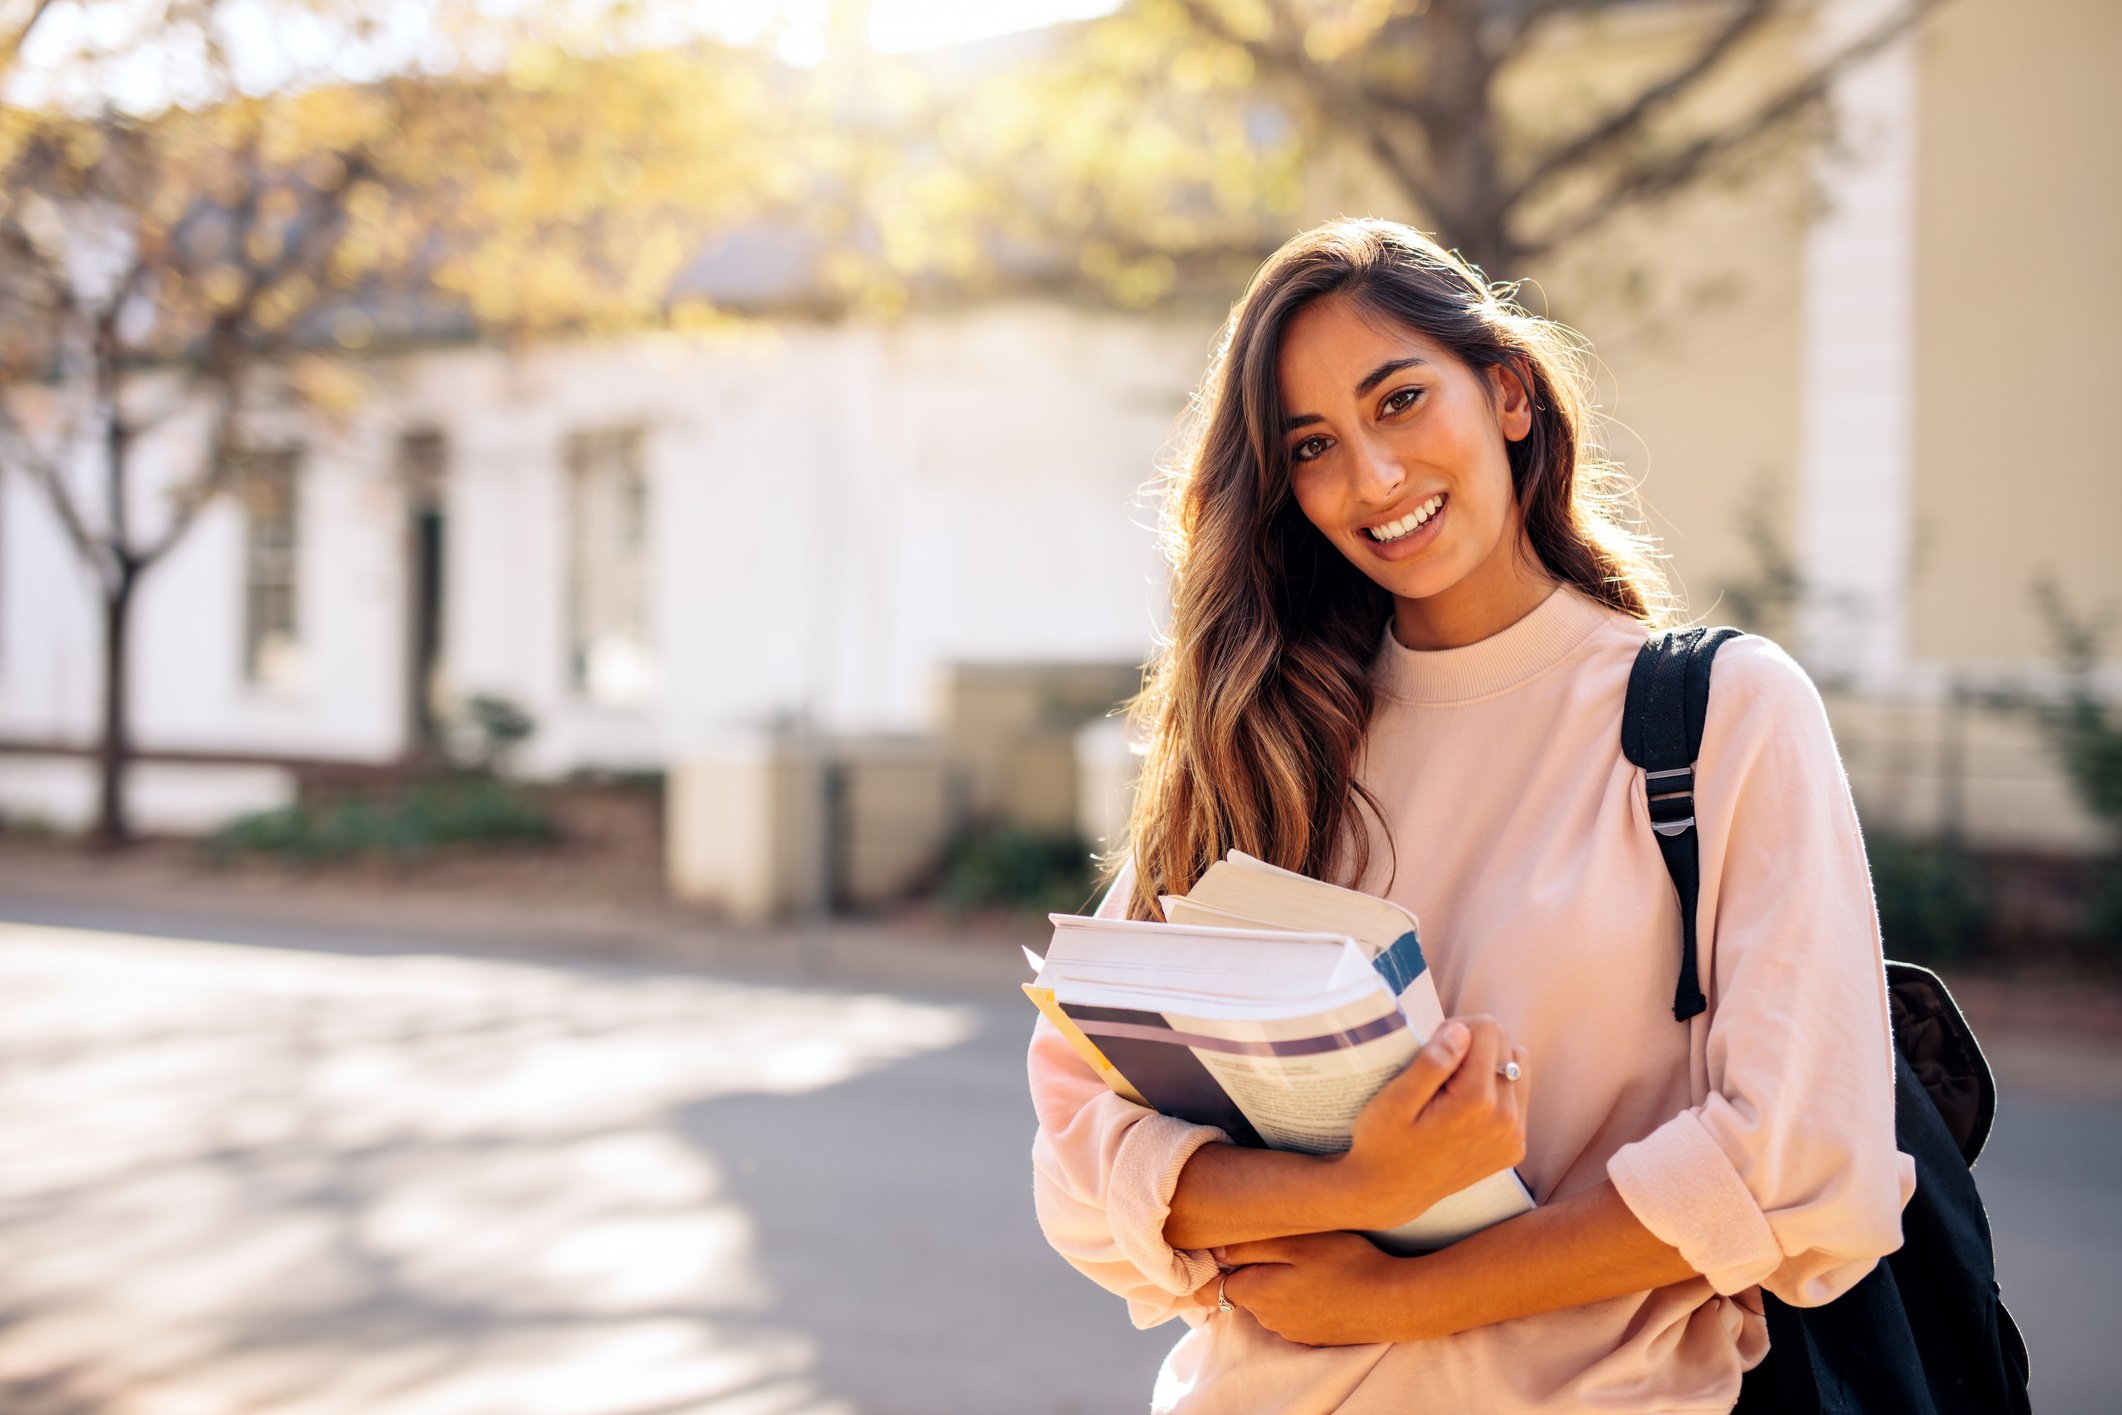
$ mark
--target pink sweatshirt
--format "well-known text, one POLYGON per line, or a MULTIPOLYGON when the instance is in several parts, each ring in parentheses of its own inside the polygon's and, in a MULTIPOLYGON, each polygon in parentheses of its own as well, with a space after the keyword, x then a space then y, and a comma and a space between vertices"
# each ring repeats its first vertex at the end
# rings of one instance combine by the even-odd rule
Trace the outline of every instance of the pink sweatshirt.
MULTIPOLYGON (((1138 1328, 1180 1316, 1189 1327, 1162 1367, 1151 1409, 1188 1415, 1727 1411, 1767 1342, 1756 1287, 1800 1306, 1825 1302, 1850 1287, 1900 1243, 1900 1211, 1914 1187, 1913 1163, 1894 1148, 1891 1054, 1880 942, 1857 821, 1820 699, 1805 673, 1770 641, 1743 637, 1720 650, 1698 769, 1702 979, 1710 1010, 1683 1025, 1670 1012, 1681 945, 1678 903, 1648 822, 1641 774, 1620 753, 1620 714, 1642 627, 1571 589, 1560 589, 1520 622, 1470 647, 1417 653, 1384 634, 1372 672, 1381 696, 1359 770, 1393 824, 1398 870, 1374 821, 1372 869, 1356 885, 1413 909, 1447 1014, 1492 1013, 1530 1053, 1528 1153, 1519 1171, 1542 1203, 1612 1180, 1635 1215, 1703 1275, 1688 1282, 1416 1343, 1314 1349, 1281 1340, 1243 1313, 1213 1316, 1181 1301, 1217 1274, 1207 1252, 1172 1249, 1161 1237, 1178 1174, 1194 1151, 1223 1132, 1161 1116, 1112 1095, 1043 1020, 1032 1037, 1028 1071, 1040 1127, 1033 1146, 1036 1212, 1050 1244, 1075 1267, 1124 1299, 1138 1328)), ((1124 913, 1125 877, 1100 912, 1124 913)))

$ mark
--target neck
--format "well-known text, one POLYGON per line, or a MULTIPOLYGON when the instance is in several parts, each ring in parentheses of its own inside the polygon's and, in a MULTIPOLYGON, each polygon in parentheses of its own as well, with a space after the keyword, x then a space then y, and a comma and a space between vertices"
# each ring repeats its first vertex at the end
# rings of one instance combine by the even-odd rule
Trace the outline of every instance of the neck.
POLYGON ((1511 626, 1540 605, 1559 583, 1540 566, 1529 545, 1521 541, 1515 554, 1497 556, 1465 580, 1436 595, 1421 599, 1395 598, 1394 636, 1405 647, 1423 651, 1462 647, 1479 642, 1511 626))

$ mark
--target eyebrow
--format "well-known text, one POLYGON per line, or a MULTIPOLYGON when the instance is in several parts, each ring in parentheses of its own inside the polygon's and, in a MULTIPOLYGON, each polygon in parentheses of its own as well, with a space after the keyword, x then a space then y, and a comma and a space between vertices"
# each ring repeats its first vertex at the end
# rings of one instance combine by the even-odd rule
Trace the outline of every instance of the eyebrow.
MULTIPOLYGON (((1412 356, 1386 362, 1373 369, 1356 387, 1355 392, 1358 397, 1368 394, 1379 384, 1396 372, 1412 366, 1424 365, 1427 361, 1419 357, 1412 356)), ((1319 414, 1302 414, 1286 418, 1283 427, 1285 434, 1298 428, 1323 420, 1319 414)))

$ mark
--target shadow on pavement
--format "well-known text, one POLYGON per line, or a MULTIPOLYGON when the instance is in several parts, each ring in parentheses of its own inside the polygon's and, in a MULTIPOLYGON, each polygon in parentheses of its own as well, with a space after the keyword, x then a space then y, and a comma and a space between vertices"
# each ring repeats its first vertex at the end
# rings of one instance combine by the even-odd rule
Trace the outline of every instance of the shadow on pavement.
POLYGON ((714 1157, 736 1199, 758 1224, 758 1254, 777 1324, 811 1332, 820 1343, 811 1378, 869 1415, 1092 1415, 1146 1408, 1157 1365, 1181 1332, 1176 1323, 1144 1333, 1131 1327, 1122 1302, 1073 1271, 1045 1244, 1033 1215, 1029 1150, 1034 1126, 1022 1068, 1032 1020, 1029 1008, 984 1010, 978 1034, 956 1047, 910 1057, 832 1087, 782 1099, 740 1094, 685 1107, 676 1117, 676 1131, 714 1157))

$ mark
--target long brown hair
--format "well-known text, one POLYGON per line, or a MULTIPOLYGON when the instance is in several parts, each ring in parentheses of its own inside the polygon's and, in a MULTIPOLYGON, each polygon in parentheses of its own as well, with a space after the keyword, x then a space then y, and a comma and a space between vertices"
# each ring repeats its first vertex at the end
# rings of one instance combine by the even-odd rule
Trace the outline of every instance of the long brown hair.
POLYGON ((1230 847, 1323 878, 1349 846, 1344 882, 1353 883, 1369 867, 1369 838, 1358 817, 1359 802, 1382 820, 1377 801, 1356 778, 1357 756, 1375 701, 1367 672, 1392 610, 1391 595, 1356 568, 1305 518, 1292 495, 1277 371, 1288 323, 1304 306, 1332 294, 1440 344, 1480 375, 1500 365, 1529 386, 1533 415, 1528 436, 1508 445, 1512 479, 1531 551, 1548 575, 1651 625, 1668 610, 1664 577, 1634 522, 1633 492, 1594 442, 1579 342, 1567 330, 1516 305, 1513 287, 1491 287, 1480 272, 1411 227, 1379 219, 1340 219, 1299 235, 1268 258, 1230 314, 1207 374, 1181 458, 1164 472, 1162 541, 1173 572, 1170 630, 1128 711, 1149 738, 1125 840, 1102 861, 1108 880, 1131 854, 1137 870, 1129 917, 1160 918, 1156 895, 1185 892, 1230 847))

